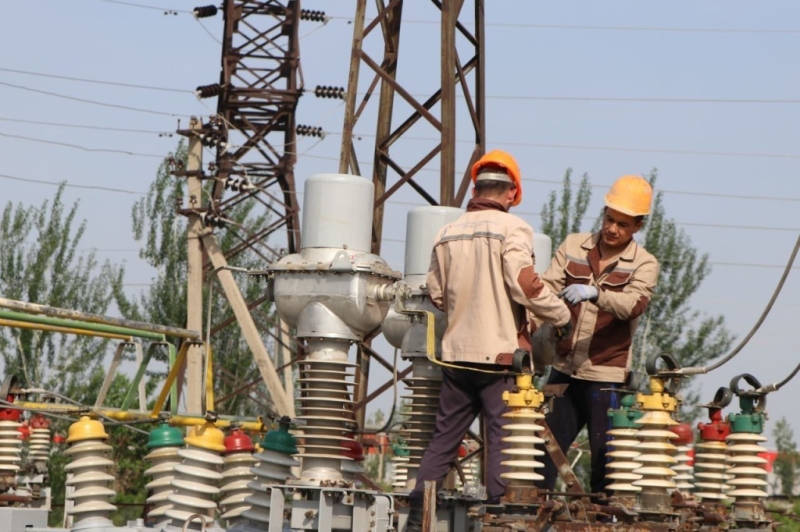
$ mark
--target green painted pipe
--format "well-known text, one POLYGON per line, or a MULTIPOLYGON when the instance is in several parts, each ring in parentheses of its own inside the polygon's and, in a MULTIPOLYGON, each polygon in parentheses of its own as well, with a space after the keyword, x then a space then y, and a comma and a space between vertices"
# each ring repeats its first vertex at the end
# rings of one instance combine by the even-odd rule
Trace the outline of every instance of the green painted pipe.
POLYGON ((71 320, 31 314, 0 309, 0 318, 11 319, 16 321, 46 325, 65 327, 81 330, 109 333, 160 341, 164 341, 165 338, 163 334, 123 327, 94 323, 91 323, 78 320, 71 320))

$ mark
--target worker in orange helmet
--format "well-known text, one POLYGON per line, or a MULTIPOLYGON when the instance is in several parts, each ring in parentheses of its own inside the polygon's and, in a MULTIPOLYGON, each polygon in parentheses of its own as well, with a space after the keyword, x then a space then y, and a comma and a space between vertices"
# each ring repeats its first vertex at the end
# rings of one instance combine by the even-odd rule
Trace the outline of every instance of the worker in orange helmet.
MULTIPOLYGON (((608 428, 608 408, 617 408, 618 393, 611 391, 625 381, 631 366, 631 347, 638 320, 646 310, 657 282, 659 267, 658 261, 632 238, 642 228, 644 217, 650 213, 653 187, 642 176, 626 175, 617 180, 606 195, 601 230, 593 234, 588 233, 570 234, 559 247, 548 269, 541 278, 546 285, 569 303, 574 328, 571 336, 556 343, 556 354, 547 384, 568 384, 564 394, 555 398, 546 420, 560 447, 565 453, 583 428, 587 426, 591 456, 590 490, 594 493, 602 492, 606 485, 606 432, 608 428)), ((545 455, 542 488, 553 489, 558 471, 549 456, 545 455)))
POLYGON ((532 228, 521 219, 508 213, 510 207, 519 205, 522 197, 521 174, 516 161, 507 152, 496 150, 485 155, 472 166, 473 195, 464 214, 457 220, 441 229, 435 241, 427 281, 427 288, 434 305, 445 313, 448 325, 442 340, 441 358, 448 366, 442 368, 443 378, 433 437, 423 457, 414 489, 410 495, 410 512, 406 531, 420 531, 425 481, 436 481, 438 489, 450 469, 465 435, 478 415, 483 414, 488 449, 486 486, 488 502, 497 504, 508 482, 501 478, 503 456, 500 451, 508 445, 500 440, 509 433, 504 430, 502 415, 506 409, 502 396, 514 386, 514 375, 499 373, 508 368, 497 364, 497 355, 513 353, 517 349, 530 350, 526 310, 557 329, 557 334, 568 335, 570 331, 570 313, 564 302, 545 286, 534 271, 532 228))

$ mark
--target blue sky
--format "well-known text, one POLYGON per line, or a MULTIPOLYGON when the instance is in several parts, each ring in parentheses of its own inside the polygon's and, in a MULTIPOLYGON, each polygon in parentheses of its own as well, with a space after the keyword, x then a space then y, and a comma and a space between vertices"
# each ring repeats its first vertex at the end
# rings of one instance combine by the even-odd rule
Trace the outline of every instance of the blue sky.
MULTIPOLYGON (((790 25, 800 16, 800 4, 786 0, 758 3, 708 0, 701 2, 570 1, 546 4, 519 1, 487 2, 487 148, 506 148, 518 157, 525 179, 525 199, 517 211, 536 228, 540 225, 539 210, 567 168, 589 173, 596 188, 590 212, 600 208, 604 188, 620 175, 658 168, 667 212, 711 260, 713 272, 693 299, 694 309, 723 316, 739 339, 747 333, 767 302, 798 233, 800 106, 800 78, 795 55, 800 39, 800 27, 790 25)), ((178 140, 156 134, 69 128, 17 122, 9 119, 171 132, 191 114, 209 115, 215 107, 215 101, 198 102, 192 89, 218 80, 221 16, 199 22, 185 12, 195 5, 173 0, 140 0, 144 4, 179 10, 178 15, 101 0, 70 2, 9 2, 0 23, 0 43, 6 52, 0 62, 0 150, 3 175, 145 192, 160 161, 178 140), (8 69, 178 89, 174 91, 134 89, 13 73, 8 69), (157 112, 141 112, 91 104, 34 92, 20 87, 157 112), (16 138, 7 135, 137 154, 98 152, 16 138)), ((699 379, 706 399, 738 373, 749 371, 765 383, 781 379, 799 360, 792 315, 800 309, 798 275, 794 271, 762 330, 730 365, 699 379)), ((139 195, 69 188, 67 200, 81 200, 80 214, 89 223, 84 246, 97 248, 99 257, 126 264, 128 289, 136 292, 156 274, 140 262, 131 233, 130 208, 139 195)), ((346 86, 354 2, 303 2, 303 8, 324 10, 333 17, 326 25, 305 21, 301 28, 301 59, 306 86, 346 86)), ((439 82, 437 11, 426 2, 407 2, 398 78, 414 95, 429 95, 439 82)), ((298 108, 298 123, 320 126, 330 134, 323 141, 303 137, 299 143, 298 178, 336 170, 344 108, 338 100, 316 99, 307 92, 298 108)), ((406 203, 423 203, 412 191, 402 191, 387 208, 384 256, 396 269, 402 269, 406 203)), ((3 200, 36 204, 53 194, 54 187, 0 178, 4 185, 3 200)), ((768 400, 771 419, 784 416, 800 428, 800 413, 791 407, 799 382, 794 382, 768 400)), ((374 133, 374 109, 369 107, 358 126, 360 158, 368 161, 370 134, 374 133)), ((408 163, 433 144, 428 140, 407 140, 397 146, 398 159, 408 163)), ((419 179, 435 192, 437 173, 431 170, 419 179)), ((461 143, 458 152, 459 171, 466 164, 468 143, 461 143)), ((432 139, 433 129, 419 126, 415 138, 432 139)), ((462 112, 458 138, 470 140, 462 112)), ((376 373, 371 381, 378 386, 387 375, 376 373)), ((404 116, 408 108, 398 103, 397 116, 404 116)), ((390 401, 388 394, 379 403, 385 410, 390 401)), ((375 42, 366 43, 376 58, 375 42)))

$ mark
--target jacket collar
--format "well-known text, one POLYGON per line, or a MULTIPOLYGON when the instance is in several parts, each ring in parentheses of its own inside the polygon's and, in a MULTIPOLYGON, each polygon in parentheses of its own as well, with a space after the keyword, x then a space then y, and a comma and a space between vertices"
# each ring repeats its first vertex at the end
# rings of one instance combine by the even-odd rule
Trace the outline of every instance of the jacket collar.
POLYGON ((504 212, 509 212, 503 205, 496 201, 490 199, 484 198, 473 198, 469 200, 467 207, 467 212, 471 212, 487 210, 498 210, 504 212))
MULTIPOLYGON (((631 240, 619 257, 619 260, 630 262, 635 260, 637 249, 638 251, 638 245, 634 239, 631 240)), ((582 248, 588 251, 598 246, 601 238, 601 233, 599 232, 594 233, 581 244, 582 248)))

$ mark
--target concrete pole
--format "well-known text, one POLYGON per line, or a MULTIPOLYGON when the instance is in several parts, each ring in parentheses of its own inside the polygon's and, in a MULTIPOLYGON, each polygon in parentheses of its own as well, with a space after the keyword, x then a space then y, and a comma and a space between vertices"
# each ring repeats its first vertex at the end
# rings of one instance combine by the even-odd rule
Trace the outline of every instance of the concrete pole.
MULTIPOLYGON (((201 175, 202 169, 202 153, 203 147, 198 133, 190 136, 188 141, 187 180, 189 209, 198 212, 188 214, 187 231, 188 256, 187 269, 187 318, 186 329, 202 331, 203 325, 203 251, 202 239, 203 228, 200 212, 203 206, 201 175)), ((203 350, 201 346, 194 345, 189 347, 187 355, 185 404, 188 412, 202 412, 203 371, 203 350)), ((199 120, 193 117, 190 122, 190 130, 199 131, 202 126, 199 120)))

